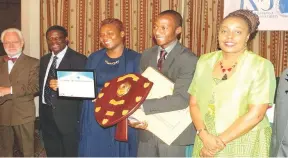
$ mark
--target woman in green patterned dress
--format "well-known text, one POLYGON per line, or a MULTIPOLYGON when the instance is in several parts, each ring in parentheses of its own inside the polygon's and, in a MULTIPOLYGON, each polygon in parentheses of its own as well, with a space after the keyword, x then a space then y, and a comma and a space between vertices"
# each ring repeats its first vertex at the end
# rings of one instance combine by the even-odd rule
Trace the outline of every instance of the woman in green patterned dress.
POLYGON ((268 120, 265 114, 267 109, 272 105, 275 91, 276 84, 274 70, 272 63, 252 52, 247 50, 247 43, 256 36, 259 23, 259 17, 250 11, 246 10, 238 10, 229 14, 221 23, 218 35, 219 45, 222 50, 202 55, 198 61, 196 71, 192 82, 188 91, 191 94, 190 99, 190 111, 193 122, 197 130, 197 134, 193 150, 193 157, 219 156, 224 157, 234 156, 238 157, 242 156, 249 157, 268 157, 271 137, 271 128, 268 120))

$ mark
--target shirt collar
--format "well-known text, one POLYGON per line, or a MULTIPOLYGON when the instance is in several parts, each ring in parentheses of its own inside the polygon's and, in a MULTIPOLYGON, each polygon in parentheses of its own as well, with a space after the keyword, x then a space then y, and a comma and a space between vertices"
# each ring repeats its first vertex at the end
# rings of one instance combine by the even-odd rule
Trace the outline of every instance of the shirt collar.
POLYGON ((52 53, 52 58, 54 58, 54 56, 57 56, 58 59, 62 60, 62 59, 66 53, 66 52, 68 48, 67 44, 66 47, 56 55, 55 55, 53 51, 52 53))
MULTIPOLYGON (((175 41, 170 44, 169 46, 164 49, 167 53, 168 55, 176 45, 178 41, 176 38, 175 41)), ((158 48, 158 52, 161 52, 159 51, 163 50, 163 48, 159 46, 158 48)))

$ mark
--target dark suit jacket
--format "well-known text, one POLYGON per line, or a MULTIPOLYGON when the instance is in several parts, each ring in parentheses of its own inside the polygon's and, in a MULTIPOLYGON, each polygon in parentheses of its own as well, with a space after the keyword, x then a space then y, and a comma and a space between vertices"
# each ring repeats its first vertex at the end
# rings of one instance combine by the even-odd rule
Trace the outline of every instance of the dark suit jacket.
MULTIPOLYGON (((174 83, 174 88, 173 95, 164 97, 159 99, 152 99, 146 100, 143 104, 144 110, 146 114, 153 114, 157 113, 173 111, 187 108, 189 105, 189 95, 187 91, 192 80, 198 58, 188 49, 182 45, 178 42, 176 45, 168 55, 166 60, 164 61, 162 73, 169 79, 174 83)), ((140 63, 141 71, 144 71, 149 65, 157 70, 157 64, 158 46, 155 46, 146 50, 142 53, 142 57, 140 63)), ((195 129, 192 123, 187 128, 172 144, 175 145, 184 145, 193 144, 195 135, 195 129)), ((141 141, 145 141, 151 137, 150 133, 141 131, 139 135, 141 141)))
MULTIPOLYGON (((52 102, 55 107, 54 109, 53 107, 53 116, 57 126, 62 134, 67 133, 74 131, 78 126, 81 109, 80 105, 82 102, 81 100, 71 99, 62 98, 58 98, 57 95, 53 95, 52 100, 52 102)), ((68 47, 67 51, 59 65, 58 69, 74 69, 72 70, 80 69, 84 69, 86 62, 86 56, 76 52, 70 48, 68 47)), ((48 54, 43 56, 40 60, 39 86, 40 87, 39 108, 40 128, 45 128, 45 122, 41 119, 43 110, 45 109, 42 107, 47 105, 43 105, 42 100, 43 87, 46 70, 50 59, 52 54, 50 53, 48 54)))
POLYGON ((8 87, 12 86, 13 94, 5 95, 4 97, 0 97, 0 125, 18 125, 30 122, 35 120, 35 113, 34 94, 39 91, 38 80, 39 64, 39 60, 28 56, 22 53, 17 60, 12 69, 9 76, 8 69, 8 62, 4 62, 4 56, 0 57, 0 87, 5 86, 3 87, 8 87))

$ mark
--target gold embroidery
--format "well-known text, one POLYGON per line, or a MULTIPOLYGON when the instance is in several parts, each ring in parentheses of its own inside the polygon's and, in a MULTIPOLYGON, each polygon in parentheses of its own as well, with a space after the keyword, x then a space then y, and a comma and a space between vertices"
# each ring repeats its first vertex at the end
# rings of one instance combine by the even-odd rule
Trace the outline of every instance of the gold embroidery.
POLYGON ((109 103, 115 106, 121 105, 125 103, 125 102, 126 101, 122 100, 117 101, 113 99, 112 100, 111 99, 109 103))
POLYGON ((138 81, 139 79, 140 78, 133 74, 128 74, 124 76, 118 78, 117 82, 123 81, 124 79, 129 78, 129 77, 133 79, 133 81, 138 81))
POLYGON ((108 87, 110 84, 111 83, 107 82, 104 84, 104 87, 108 87))
POLYGON ((151 84, 148 82, 144 84, 144 88, 146 88, 151 84))
POLYGON ((143 98, 140 96, 139 96, 135 98, 135 101, 138 102, 143 98))
POLYGON ((113 111, 107 111, 105 115, 109 116, 113 116, 115 112, 113 111))
POLYGON ((123 110, 122 113, 122 115, 126 115, 129 111, 130 110, 123 110))
POLYGON ((110 120, 106 119, 103 119, 102 122, 103 126, 104 125, 110 120))
POLYGON ((99 93, 98 96, 98 98, 102 98, 104 95, 104 93, 99 93))
POLYGON ((95 110, 95 112, 99 112, 101 109, 101 107, 96 107, 95 110))
POLYGON ((117 92, 117 96, 121 97, 127 94, 129 91, 131 87, 131 84, 127 82, 126 82, 122 84, 118 87, 117 92))

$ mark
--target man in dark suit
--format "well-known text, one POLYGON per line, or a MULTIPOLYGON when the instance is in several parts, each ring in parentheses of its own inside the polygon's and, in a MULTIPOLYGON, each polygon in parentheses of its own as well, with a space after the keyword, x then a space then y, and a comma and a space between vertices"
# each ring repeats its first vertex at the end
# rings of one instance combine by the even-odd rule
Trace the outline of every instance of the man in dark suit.
MULTIPOLYGON (((188 49, 179 43, 177 37, 181 34, 182 28, 182 18, 180 14, 173 10, 167 10, 160 13, 155 22, 153 28, 153 34, 157 45, 151 48, 146 50, 142 53, 142 57, 140 63, 141 70, 144 71, 149 66, 159 70, 164 75, 173 82, 175 82, 173 94, 159 99, 152 99, 146 100, 143 104, 144 111, 146 115, 173 111, 187 108, 189 97, 187 91, 190 84, 196 67, 197 57, 188 49)), ((194 143, 195 130, 192 122, 184 131, 170 146, 166 144, 150 132, 146 130, 139 130, 139 139, 138 156, 143 157, 151 156, 154 157, 167 157, 165 156, 174 157, 180 157, 185 156, 185 150, 186 146, 194 143)))
POLYGON ((69 156, 70 157, 76 157, 77 156, 79 134, 78 130, 78 126, 81 108, 81 100, 58 98, 57 95, 55 85, 55 69, 69 69, 73 70, 82 69, 85 67, 86 60, 86 56, 76 52, 67 46, 68 41, 68 37, 67 30, 60 26, 57 25, 49 27, 46 33, 46 38, 49 50, 52 52, 45 55, 40 59, 40 64, 39 83, 40 91, 39 106, 40 128, 41 128, 43 137, 45 149, 48 157, 54 156, 59 157, 69 156))
POLYGON ((1 35, 1 40, 3 43, 7 55, 0 57, 0 157, 13 157, 13 149, 14 139, 17 139, 20 149, 25 157, 34 157, 34 128, 35 112, 34 95, 39 89, 38 82, 39 64, 39 60, 28 56, 22 53, 22 49, 24 45, 24 41, 23 36, 20 30, 14 28, 10 28, 3 31, 1 35))

